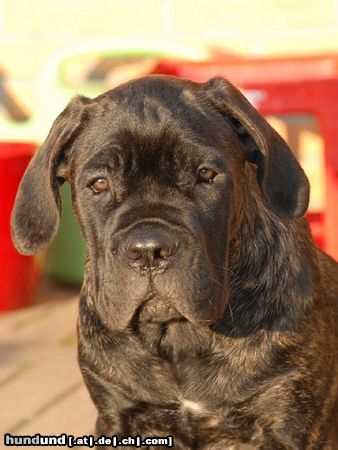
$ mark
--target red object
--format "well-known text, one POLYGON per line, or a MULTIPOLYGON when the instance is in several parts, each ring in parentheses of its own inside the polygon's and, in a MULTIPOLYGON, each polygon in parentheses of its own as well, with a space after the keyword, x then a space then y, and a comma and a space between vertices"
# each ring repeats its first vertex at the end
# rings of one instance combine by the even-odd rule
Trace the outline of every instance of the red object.
POLYGON ((10 217, 14 201, 19 183, 30 160, 36 148, 35 144, 29 143, 1 142, 0 145, 0 250, 0 311, 5 311, 25 306, 31 304, 32 300, 40 279, 42 268, 38 257, 20 255, 15 249, 11 240, 10 229, 10 217))
POLYGON ((338 133, 337 128, 338 106, 338 55, 321 55, 300 57, 231 59, 221 58, 204 62, 197 62, 162 60, 156 68, 155 73, 164 73, 203 82, 216 76, 223 76, 241 88, 249 99, 260 112, 265 115, 310 114, 316 116, 324 142, 326 191, 325 210, 318 214, 313 214, 309 212, 308 216, 314 238, 317 244, 334 258, 338 259, 338 133))

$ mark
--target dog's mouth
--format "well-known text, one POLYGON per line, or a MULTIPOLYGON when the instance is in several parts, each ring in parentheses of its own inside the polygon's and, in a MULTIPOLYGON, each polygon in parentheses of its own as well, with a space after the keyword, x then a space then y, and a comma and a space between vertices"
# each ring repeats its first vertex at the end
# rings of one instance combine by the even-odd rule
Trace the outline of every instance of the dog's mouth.
POLYGON ((134 322, 143 323, 163 323, 175 320, 179 320, 183 319, 182 314, 177 311, 175 307, 171 304, 170 299, 156 292, 151 291, 147 296, 146 299, 138 308, 134 316, 134 322))

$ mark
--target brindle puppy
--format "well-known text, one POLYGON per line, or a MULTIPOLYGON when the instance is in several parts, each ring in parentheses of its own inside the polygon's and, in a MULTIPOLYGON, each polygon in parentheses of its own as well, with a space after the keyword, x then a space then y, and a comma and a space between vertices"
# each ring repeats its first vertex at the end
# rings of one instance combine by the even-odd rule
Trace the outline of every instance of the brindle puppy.
POLYGON ((235 449, 337 449, 337 316, 338 270, 334 261, 314 247, 307 222, 303 216, 308 206, 309 188, 306 176, 284 141, 229 82, 219 78, 200 84, 163 76, 150 76, 123 85, 92 100, 82 97, 75 98, 56 120, 46 141, 30 163, 19 190, 12 219, 13 239, 19 251, 25 254, 37 253, 47 246, 56 234, 60 216, 59 186, 66 180, 71 184, 75 212, 88 245, 87 259, 78 326, 80 367, 92 398, 98 410, 97 433, 107 435, 174 436, 174 449, 216 450, 235 449))

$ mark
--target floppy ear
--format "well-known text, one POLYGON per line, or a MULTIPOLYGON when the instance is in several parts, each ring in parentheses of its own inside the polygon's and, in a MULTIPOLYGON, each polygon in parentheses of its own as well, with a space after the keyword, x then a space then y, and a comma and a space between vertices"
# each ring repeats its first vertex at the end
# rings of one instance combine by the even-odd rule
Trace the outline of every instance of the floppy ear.
POLYGON ((293 153, 283 139, 255 109, 238 89, 229 82, 221 78, 216 78, 211 80, 204 85, 213 104, 220 113, 225 116, 237 135, 245 152, 247 160, 257 165, 257 174, 258 182, 269 206, 273 210, 280 216, 286 218, 292 218, 302 216, 306 212, 309 201, 309 186, 308 179, 293 153))
POLYGON ((11 229, 13 242, 20 253, 27 255, 34 254, 45 248, 53 239, 57 231, 60 219, 61 205, 58 189, 64 180, 58 176, 57 170, 64 157, 65 153, 81 130, 85 117, 85 106, 90 100, 84 97, 78 97, 71 101, 64 111, 58 116, 53 125, 46 140, 31 160, 21 181, 13 208, 11 219, 11 229))

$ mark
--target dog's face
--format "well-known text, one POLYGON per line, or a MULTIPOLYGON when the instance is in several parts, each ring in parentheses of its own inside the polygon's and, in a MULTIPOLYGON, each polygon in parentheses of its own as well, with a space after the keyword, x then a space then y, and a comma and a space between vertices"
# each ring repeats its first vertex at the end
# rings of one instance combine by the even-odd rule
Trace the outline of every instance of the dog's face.
POLYGON ((236 210, 241 202, 241 187, 244 182, 244 165, 250 163, 257 167, 258 183, 269 207, 281 216, 290 218, 304 214, 308 200, 308 184, 304 174, 284 142, 233 86, 223 80, 214 80, 204 85, 167 77, 156 76, 143 78, 123 85, 93 100, 76 98, 57 119, 46 141, 32 161, 21 184, 12 219, 13 239, 20 251, 27 254, 38 252, 51 241, 57 229, 60 212, 58 187, 65 179, 71 183, 74 207, 83 234, 88 242, 89 267, 87 272, 96 308, 105 325, 112 329, 125 329, 133 322, 161 322, 184 319, 199 325, 208 325, 222 316, 227 303, 227 269, 228 253, 236 210))

